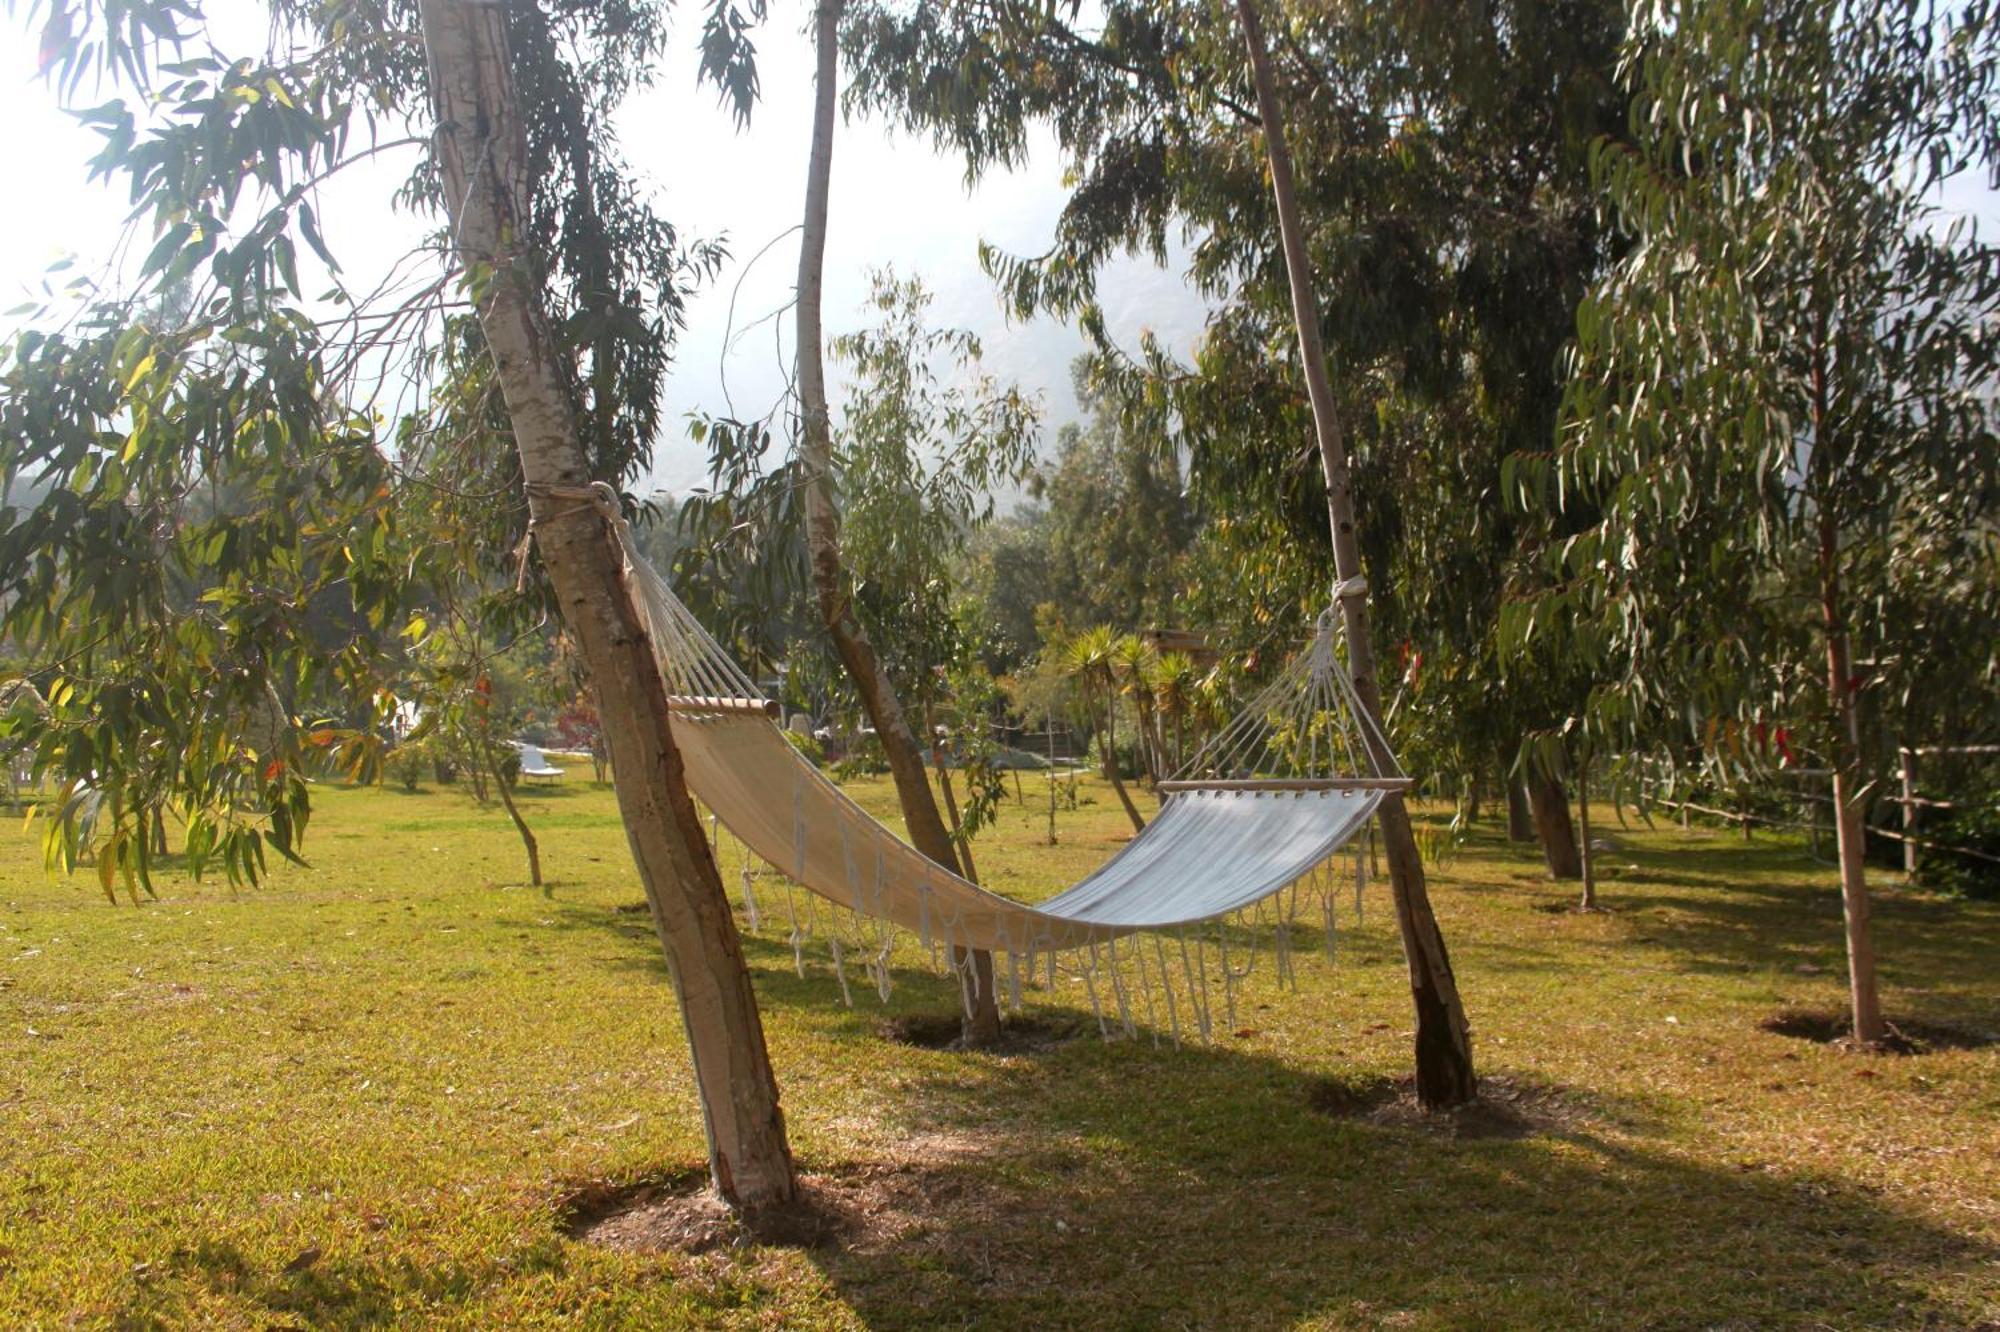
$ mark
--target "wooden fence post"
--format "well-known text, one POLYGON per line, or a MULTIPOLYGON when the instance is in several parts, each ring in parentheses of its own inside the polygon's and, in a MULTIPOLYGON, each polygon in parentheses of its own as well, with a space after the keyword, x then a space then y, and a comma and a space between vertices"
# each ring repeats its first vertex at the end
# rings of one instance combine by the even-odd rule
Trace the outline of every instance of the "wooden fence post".
POLYGON ((1915 873, 1918 867, 1918 845, 1914 839, 1918 820, 1915 783, 1915 752, 1910 748, 1902 745, 1899 749, 1899 763, 1901 787, 1901 820, 1902 824, 1904 872, 1908 875, 1915 873))

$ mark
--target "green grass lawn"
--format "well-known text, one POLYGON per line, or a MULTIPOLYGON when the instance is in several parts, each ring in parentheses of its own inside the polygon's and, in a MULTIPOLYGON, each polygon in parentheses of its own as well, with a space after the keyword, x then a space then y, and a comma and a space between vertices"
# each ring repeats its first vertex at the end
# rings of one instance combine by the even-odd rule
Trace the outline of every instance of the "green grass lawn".
MULTIPOLYGON (((1612 827, 1601 915, 1569 915, 1532 856, 1483 827, 1435 874, 1434 895, 1473 1022, 1480 1069, 1543 1126, 1526 1134, 1460 1138, 1398 1120, 1322 1114, 1328 1079, 1356 1087, 1407 1071, 1410 1009, 1384 889, 1333 965, 1302 949, 1297 994, 1253 977, 1237 1031, 1206 1047, 1080 1038, 1000 1057, 913 1049, 881 1038, 885 1010, 858 977, 850 1010, 820 949, 799 979, 779 929, 747 941, 795 1150, 826 1196, 851 1198, 863 1222, 814 1247, 635 1253, 570 1238, 566 1202, 591 1185, 684 1177, 704 1155, 679 1022, 608 791, 575 782, 522 794, 553 885, 531 891, 506 817, 455 792, 320 789, 306 870, 285 868, 254 892, 162 876, 157 903, 110 907, 90 879, 49 882, 34 838, 0 828, 0 1327, 705 1326, 1978 1328, 2000 1321, 2000 1047, 1899 1058, 1857 1056, 1759 1030, 1782 1007, 1838 1008, 1845 995, 1836 884, 1795 842, 1612 827)), ((1891 1017, 2000 1029, 2000 908, 1897 894, 1884 875, 1878 921, 1891 1017)), ((1112 852, 1126 829, 1115 802, 1090 781, 1051 849, 1034 776, 978 850, 981 870, 1000 891, 1041 897, 1112 852)), ((953 1001, 910 949, 885 1015, 944 1013, 953 1001)), ((1028 994, 1031 1016, 1088 1018, 1080 984, 1028 994)), ((893 802, 885 781, 855 788, 878 813, 893 802)), ((733 884, 741 852, 724 837, 723 866, 733 884)))

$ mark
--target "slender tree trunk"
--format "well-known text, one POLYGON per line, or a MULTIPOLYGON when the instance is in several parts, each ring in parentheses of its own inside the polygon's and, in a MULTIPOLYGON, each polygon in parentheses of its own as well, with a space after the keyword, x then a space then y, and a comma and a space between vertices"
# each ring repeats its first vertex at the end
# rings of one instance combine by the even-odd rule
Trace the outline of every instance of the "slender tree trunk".
POLYGON ((1843 612, 1836 529, 1822 506, 1818 557, 1829 691, 1838 735, 1833 777, 1834 814, 1850 980, 1850 996, 1854 1036, 1858 1042, 1873 1043, 1883 1040, 1886 1029, 1880 1006, 1870 900, 1865 873, 1866 833, 1862 807, 1856 795, 1861 757, 1860 719, 1851 671, 1849 642, 1843 612))
POLYGON ((969 838, 965 834, 953 787, 945 761, 944 748, 936 742, 936 727, 930 708, 925 706, 925 719, 927 730, 932 737, 932 766, 936 773, 956 852, 962 863, 962 871, 965 878, 976 884, 979 880, 969 838))
POLYGON ((945 815, 949 820, 960 859, 964 877, 975 884, 980 882, 969 840, 963 834, 962 820, 959 812, 951 779, 940 758, 937 765, 938 778, 945 808, 945 815))
POLYGON ((1101 734, 1103 745, 1101 767, 1103 774, 1111 783, 1136 833, 1144 830, 1145 822, 1123 782, 1117 759, 1115 731, 1116 696, 1114 687, 1107 685, 1107 703, 1105 717, 1105 728, 1101 734))
MULTIPOLYGON (((815 7, 816 78, 813 130, 797 288, 797 376, 801 417, 800 461, 806 476, 805 513, 811 567, 821 619, 883 745, 911 841, 923 855, 955 874, 962 868, 932 792, 919 748, 898 697, 852 605, 851 587, 842 564, 838 511, 833 493, 831 428, 823 365, 821 299, 830 189, 838 68, 837 31, 843 4, 838 0, 824 0, 815 7)), ((970 1000, 962 1036, 967 1045, 991 1045, 1001 1033, 991 953, 954 949, 961 965, 971 967, 970 1000)))
POLYGON ((734 1207, 751 1212, 793 1200, 797 1186, 755 997, 727 898, 689 796, 652 647, 622 583, 622 562, 601 514, 576 496, 591 483, 564 357, 541 302, 532 258, 516 248, 528 237, 524 122, 507 49, 505 8, 472 0, 421 0, 420 13, 437 124, 437 153, 452 231, 507 404, 542 558, 594 690, 619 776, 617 795, 636 866, 679 998, 706 1128, 713 1185, 734 1207))
POLYGON ((1526 842, 1535 840, 1536 833, 1525 789, 1517 779, 1505 776, 1508 813, 1507 837, 1510 842, 1526 842))
POLYGON ((530 871, 531 885, 538 888, 543 886, 537 839, 518 810, 501 769, 494 747, 490 741, 483 742, 484 758, 502 802, 524 845, 530 871))
POLYGON ((1551 880, 1570 881, 1582 878, 1583 866, 1565 787, 1560 778, 1534 771, 1525 781, 1537 839, 1540 844, 1551 880))
POLYGON ((460 738, 463 748, 464 762, 462 766, 473 792, 476 802, 483 807, 489 800, 485 774, 485 765, 481 762, 476 741, 467 733, 461 733, 460 738))
POLYGON ((1597 910, 1594 852, 1591 829, 1589 801, 1589 777, 1591 757, 1587 749, 1578 766, 1578 812, 1581 836, 1580 857, 1580 870, 1582 888, 1579 906, 1584 912, 1597 910))
MULTIPOLYGON (((1336 574, 1343 586, 1340 599, 1354 684, 1361 706, 1379 729, 1382 716, 1381 693, 1365 595, 1353 589, 1361 571, 1350 477, 1339 417, 1327 376, 1307 253, 1294 192, 1283 117, 1254 0, 1236 0, 1251 59, 1305 374, 1326 481, 1336 574)), ((1408 965, 1415 1019, 1416 1093, 1425 1107, 1444 1108, 1467 1103, 1477 1094, 1469 1031, 1445 944, 1429 902, 1424 871, 1403 796, 1392 791, 1378 808, 1400 931, 1408 965)), ((1380 763, 1393 757, 1371 736, 1380 763)))
POLYGON ((1053 720, 1051 715, 1045 727, 1048 787, 1048 808, 1047 845, 1052 846, 1059 844, 1056 823, 1057 805, 1057 797, 1053 743, 1053 720))

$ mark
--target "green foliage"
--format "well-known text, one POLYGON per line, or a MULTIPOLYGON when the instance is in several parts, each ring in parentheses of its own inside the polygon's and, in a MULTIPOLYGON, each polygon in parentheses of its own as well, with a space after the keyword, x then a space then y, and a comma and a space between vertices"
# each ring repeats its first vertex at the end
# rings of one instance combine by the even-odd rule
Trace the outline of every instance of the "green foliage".
MULTIPOLYGON (((1991 858, 2000 856, 2000 787, 1969 788, 1955 796, 1954 806, 1926 823, 1923 836, 1941 847, 1965 848, 1991 858)), ((2000 866, 1992 859, 1956 855, 1944 849, 1925 848, 1919 857, 1916 881, 1924 887, 1950 895, 2000 901, 2000 866)))
MULTIPOLYGON (((129 294, 72 282, 57 305, 26 311, 33 325, 0 348, 0 494, 32 500, 0 511, 0 636, 22 652, 47 710, 6 724, 49 786, 48 862, 64 870, 94 856, 104 887, 146 888, 159 828, 181 826, 187 865, 254 882, 270 853, 298 855, 314 772, 369 777, 403 651, 445 600, 496 638, 538 621, 540 586, 508 596, 525 515, 500 403, 472 320, 441 317, 442 278, 398 309, 374 309, 348 289, 313 207, 314 187, 351 162, 404 149, 418 160, 399 201, 424 211, 440 207, 428 136, 392 137, 384 128, 429 117, 423 53, 408 0, 377 7, 273 2, 270 55, 235 60, 215 49, 196 9, 173 0, 50 5, 42 34, 42 70, 65 100, 92 84, 118 94, 77 114, 102 143, 90 171, 124 191, 151 235, 129 294), (396 424, 394 457, 358 382, 374 350, 405 341, 429 348, 410 358, 420 415, 396 424)), ((616 0, 587 8, 508 7, 514 71, 531 112, 526 134, 533 192, 524 244, 569 354, 593 470, 620 482, 646 466, 684 287, 712 271, 718 250, 681 246, 618 160, 609 120, 620 100, 647 79, 665 34, 662 6, 616 0)), ((744 87, 747 47, 728 76, 744 87)))
POLYGON ((796 750, 816 766, 825 766, 826 759, 824 747, 817 738, 808 734, 803 734, 787 727, 784 731, 786 738, 796 750))
MULTIPOLYGON (((1620 122, 1626 94, 1612 76, 1625 17, 1621 0, 1515 0, 1496 6, 1262 4, 1291 135, 1311 265, 1328 296, 1320 323, 1354 462, 1355 497, 1382 661, 1425 659, 1399 711, 1396 740, 1426 769, 1458 777, 1485 771, 1528 730, 1553 728, 1582 705, 1577 681, 1501 672, 1497 620, 1510 580, 1531 564, 1535 539, 1498 484, 1504 457, 1545 447, 1555 428, 1576 304, 1614 247, 1588 172, 1588 144, 1620 122)), ((1048 252, 1026 259, 987 250, 982 257, 1016 312, 1072 317, 1092 342, 1086 394, 1116 416, 1119 432, 1184 463, 1199 536, 1176 577, 1175 617, 1240 650, 1300 636, 1326 600, 1331 569, 1325 492, 1305 396, 1240 34, 1230 7, 1119 1, 1095 9, 1007 7, 998 23, 987 4, 863 5, 849 12, 855 99, 961 150, 972 173, 1015 161, 1039 124, 1054 129, 1075 181, 1048 252), (1212 304, 1207 330, 1190 361, 1143 337, 1134 351, 1111 343, 1095 288, 1105 264, 1132 250, 1167 262, 1176 234, 1189 237, 1187 278, 1212 304)), ((1020 559, 1021 568, 1059 584, 1062 570, 1020 559)), ((1095 609, 1071 622, 1133 617, 1095 609)))
POLYGON ((1739 1, 1638 10, 1625 68, 1635 94, 1631 142, 1603 140, 1592 163, 1634 245, 1580 309, 1565 428, 1554 455, 1524 458, 1507 480, 1522 504, 1571 526, 1546 547, 1542 587, 1512 608, 1509 636, 1584 664, 1597 681, 1584 723, 1612 744, 1694 743, 1717 762, 1739 762, 1725 739, 1755 725, 1790 727, 1799 759, 1848 763, 1827 675, 1827 652, 1850 644, 1864 710, 1861 762, 1881 772, 1900 737, 1978 733, 2000 716, 2000 583, 1992 579, 2000 468, 1993 407, 2000 374, 2000 251, 1934 214, 1931 190, 1960 169, 1994 162, 1996 35, 1988 9, 1739 1))
MULTIPOLYGON (((860 619, 913 718, 936 696, 936 667, 958 659, 960 640, 955 577, 968 536, 993 518, 997 495, 1023 480, 1034 460, 1040 409, 1035 399, 983 372, 979 341, 965 330, 932 328, 927 323, 932 297, 919 280, 875 273, 869 308, 879 319, 873 326, 832 339, 832 353, 850 368, 851 382, 834 437, 833 477, 840 514, 842 550, 860 619)), ((680 507, 676 532, 682 574, 700 571, 709 588, 694 587, 696 610, 724 599, 717 589, 738 593, 734 605, 716 604, 719 620, 754 661, 787 663, 789 686, 824 702, 848 694, 810 600, 798 460, 771 458, 776 436, 768 423, 696 418, 691 432, 711 453, 711 484, 680 507)))
POLYGON ((413 793, 418 790, 421 782, 433 773, 440 756, 433 742, 427 739, 404 740, 389 750, 382 763, 382 770, 386 776, 398 783, 404 791, 413 793))
POLYGON ((1180 609, 1174 604, 1186 581, 1185 555, 1193 542, 1197 517, 1184 489, 1170 437, 1161 422, 1135 423, 1083 378, 1079 364, 1078 394, 1091 414, 1086 424, 1065 426, 1059 436, 1056 462, 1033 475, 1030 489, 1040 502, 1023 510, 974 545, 968 581, 1002 635, 995 661, 1003 670, 1016 664, 1037 644, 1032 632, 1035 608, 1046 604, 1066 624, 1114 622, 1133 627, 1179 624, 1180 609))
POLYGON ((835 780, 843 783, 866 777, 887 774, 890 768, 878 736, 870 732, 856 736, 839 759, 834 762, 829 771, 835 780))
POLYGON ((1034 399, 982 372, 980 343, 970 332, 927 326, 931 295, 917 279, 901 280, 887 269, 874 275, 872 306, 880 321, 876 326, 832 339, 832 356, 847 365, 853 378, 835 436, 834 475, 841 513, 843 555, 854 582, 860 615, 901 693, 920 715, 937 667, 957 659, 952 568, 970 530, 992 519, 997 494, 1022 480, 1033 463, 1041 409, 1034 399))

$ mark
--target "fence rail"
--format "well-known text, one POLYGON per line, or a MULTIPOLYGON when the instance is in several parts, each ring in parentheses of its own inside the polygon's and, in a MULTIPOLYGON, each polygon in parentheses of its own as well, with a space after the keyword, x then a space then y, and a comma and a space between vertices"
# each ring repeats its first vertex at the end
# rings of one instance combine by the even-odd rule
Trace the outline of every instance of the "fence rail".
MULTIPOLYGON (((1918 869, 1920 849, 1949 854, 2000 865, 2000 854, 1943 842, 1917 834, 1920 811, 1927 809, 1952 810, 1965 807, 1963 802, 1926 797, 1918 793, 1915 758, 1919 756, 2000 756, 2000 744, 1903 746, 1899 750, 1899 793, 1887 799, 1901 810, 1901 830, 1864 822, 1864 836, 1880 836, 1903 846, 1904 872, 1913 873, 1918 869)), ((1805 830, 1814 834, 1815 841, 1825 826, 1816 820, 1781 819, 1744 810, 1727 810, 1683 800, 1664 799, 1656 796, 1657 784, 1652 778, 1641 778, 1640 791, 1650 803, 1681 811, 1684 820, 1688 811, 1748 827, 1752 825, 1805 830)), ((1774 774, 1795 781, 1831 781, 1833 770, 1820 768, 1784 768, 1774 774)), ((1784 793, 1785 798, 1825 806, 1834 804, 1833 795, 1793 789, 1784 793)))

